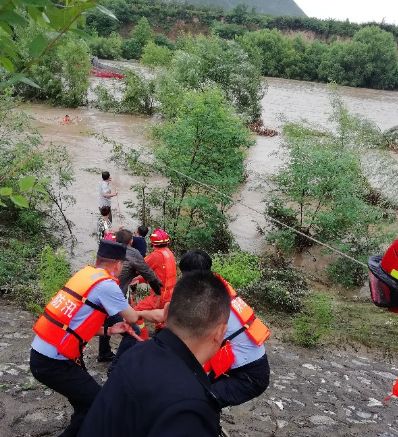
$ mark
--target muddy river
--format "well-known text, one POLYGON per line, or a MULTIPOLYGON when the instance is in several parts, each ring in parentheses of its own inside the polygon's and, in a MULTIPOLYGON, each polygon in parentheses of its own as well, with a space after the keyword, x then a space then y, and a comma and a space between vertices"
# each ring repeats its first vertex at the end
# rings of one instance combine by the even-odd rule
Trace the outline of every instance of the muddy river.
MULTIPOLYGON (((76 199, 76 204, 68 210, 68 216, 75 223, 74 230, 77 241, 75 249, 74 266, 76 267, 92 259, 97 244, 94 235, 98 213, 98 185, 100 181, 100 172, 104 169, 110 170, 113 180, 113 188, 118 190, 119 196, 112 200, 112 206, 116 211, 114 222, 116 227, 121 226, 135 227, 137 223, 131 218, 131 212, 125 206, 124 201, 134 200, 134 196, 130 189, 140 178, 128 175, 109 160, 111 147, 96 138, 92 133, 99 133, 131 147, 150 147, 147 134, 148 130, 158 120, 128 115, 117 115, 106 113, 90 108, 71 109, 55 108, 42 104, 30 104, 23 107, 33 118, 46 143, 65 145, 69 151, 73 160, 75 171, 75 181, 70 191, 76 199), (74 122, 70 125, 64 126, 60 122, 67 111, 74 122)), ((282 138, 278 136, 273 138, 257 137, 255 145, 249 150, 246 163, 248 178, 237 194, 236 199, 258 210, 258 215, 238 201, 230 210, 231 221, 230 228, 242 249, 254 252, 260 252, 264 246, 264 239, 260 238, 257 230, 258 226, 266 229, 267 223, 262 213, 269 188, 268 178, 281 166, 282 158, 279 153, 282 138)), ((263 117, 266 127, 279 129, 285 120, 295 121, 305 119, 317 126, 325 126, 328 122, 331 110, 327 85, 271 78, 268 80, 268 90, 263 100, 263 117)), ((398 92, 382 91, 339 87, 339 93, 350 110, 376 122, 383 130, 398 124, 398 92)))

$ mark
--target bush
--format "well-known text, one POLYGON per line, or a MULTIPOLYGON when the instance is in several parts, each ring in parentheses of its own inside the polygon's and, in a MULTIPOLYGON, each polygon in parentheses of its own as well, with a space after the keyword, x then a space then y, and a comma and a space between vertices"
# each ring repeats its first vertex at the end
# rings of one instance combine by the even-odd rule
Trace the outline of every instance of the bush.
POLYGON ((50 246, 46 245, 41 252, 39 271, 39 282, 42 292, 42 301, 40 303, 45 305, 62 286, 65 285, 71 274, 69 262, 67 260, 67 256, 65 251, 61 249, 55 250, 50 246))
POLYGON ((96 99, 94 103, 95 107, 103 111, 112 111, 117 112, 121 109, 119 103, 116 99, 111 93, 106 86, 102 85, 97 85, 94 90, 95 96, 96 94, 96 99))
POLYGON ((213 256, 213 270, 227 280, 235 288, 240 288, 248 286, 260 279, 261 275, 259 261, 258 257, 244 252, 237 252, 235 253, 231 253, 227 255, 220 254, 213 256))
POLYGON ((157 45, 150 40, 144 48, 142 53, 141 62, 145 65, 153 67, 158 66, 165 66, 169 64, 172 58, 173 54, 171 50, 166 47, 157 45))
POLYGON ((128 59, 140 59, 142 52, 142 47, 140 43, 134 38, 130 38, 128 39, 123 40, 122 46, 122 50, 123 58, 128 59))
POLYGON ((294 330, 293 339, 298 345, 309 348, 317 346, 320 340, 330 332, 334 318, 331 297, 325 294, 311 294, 305 301, 303 312, 297 316, 294 322, 294 330))
POLYGON ((262 261, 261 266, 261 276, 259 280, 246 287, 241 290, 242 296, 246 298, 258 311, 264 311, 266 306, 275 310, 290 313, 298 312, 302 307, 302 299, 306 294, 308 289, 305 281, 297 272, 287 265, 275 265, 275 261, 269 258, 262 261))
POLYGON ((122 47, 123 41, 119 34, 112 32, 109 37, 103 37, 95 36, 89 41, 89 45, 92 55, 103 59, 116 60, 121 59, 123 54, 122 47))
POLYGON ((145 78, 137 73, 132 71, 125 72, 124 84, 125 88, 120 106, 122 112, 131 113, 135 113, 151 115, 154 111, 154 107, 155 103, 154 98, 154 82, 145 78))

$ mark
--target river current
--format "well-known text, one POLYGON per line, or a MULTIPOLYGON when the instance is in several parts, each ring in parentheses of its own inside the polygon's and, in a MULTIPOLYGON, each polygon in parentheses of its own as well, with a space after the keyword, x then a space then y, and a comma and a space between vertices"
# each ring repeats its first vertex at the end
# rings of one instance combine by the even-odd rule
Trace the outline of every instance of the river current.
MULTIPOLYGON (((106 113, 90 108, 68 109, 51 107, 44 104, 25 104, 22 108, 31 115, 45 142, 64 145, 72 157, 75 173, 75 180, 69 192, 76 198, 76 204, 67 211, 68 217, 75 223, 74 231, 77 241, 74 251, 73 267, 77 268, 83 263, 92 261, 97 244, 94 236, 98 214, 98 187, 100 180, 100 172, 106 169, 111 171, 113 187, 119 191, 119 197, 112 200, 115 211, 114 220, 115 229, 122 225, 133 229, 137 226, 124 202, 135 199, 131 189, 141 178, 128 175, 109 160, 111 147, 95 137, 93 133, 103 134, 107 137, 134 148, 144 147, 150 148, 147 132, 150 126, 158 122, 157 118, 151 118, 106 113), (61 121, 66 112, 74 122, 70 125, 62 125, 61 121)), ((260 212, 256 213, 237 201, 229 212, 231 217, 230 228, 237 242, 242 249, 257 253, 264 248, 265 242, 258 232, 258 227, 267 229, 267 221, 263 215, 264 203, 270 191, 269 176, 275 173, 284 160, 280 153, 282 137, 278 136, 271 138, 257 136, 255 145, 249 150, 246 161, 247 179, 236 195, 236 199, 260 212)), ((324 126, 328 124, 331 113, 329 98, 329 90, 328 85, 281 79, 269 78, 267 92, 262 101, 264 123, 266 127, 280 129, 284 120, 295 121, 305 119, 316 126, 324 126)), ((383 130, 398 124, 398 92, 382 91, 344 87, 339 87, 338 91, 349 110, 374 121, 383 130)))

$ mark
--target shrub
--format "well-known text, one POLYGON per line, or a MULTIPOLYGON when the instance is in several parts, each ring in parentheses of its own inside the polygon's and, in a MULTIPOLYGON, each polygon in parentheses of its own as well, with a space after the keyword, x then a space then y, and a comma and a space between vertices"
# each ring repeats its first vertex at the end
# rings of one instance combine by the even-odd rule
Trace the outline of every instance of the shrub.
POLYGON ((154 98, 154 82, 145 78, 136 72, 130 71, 125 73, 124 84, 125 88, 120 106, 122 112, 145 114, 151 115, 154 111, 154 107, 155 103, 154 98))
POLYGON ((243 252, 238 252, 234 253, 231 253, 227 255, 220 254, 213 256, 213 270, 227 280, 235 288, 241 288, 252 284, 260 279, 261 275, 258 256, 243 252))
POLYGON ((117 112, 121 109, 119 103, 106 86, 102 85, 97 85, 94 90, 96 97, 94 104, 97 108, 103 111, 112 111, 117 112))
POLYGON ((258 311, 263 311, 265 304, 268 308, 289 313, 299 312, 302 307, 302 299, 306 294, 308 289, 305 281, 297 272, 287 265, 275 265, 275 261, 269 258, 262 261, 261 270, 261 276, 259 280, 246 287, 241 290, 242 296, 246 298, 258 311))
POLYGON ((122 47, 123 41, 119 34, 112 32, 109 37, 103 37, 95 36, 89 41, 89 45, 92 55, 100 58, 113 60, 117 60, 122 58, 122 47))
POLYGON ((169 64, 173 56, 172 51, 168 48, 163 46, 159 46, 150 40, 144 48, 142 53, 141 62, 145 65, 153 67, 156 66, 165 66, 169 64))
POLYGON ((131 38, 123 40, 122 47, 122 52, 123 58, 128 59, 138 59, 141 57, 142 51, 142 47, 140 43, 134 38, 131 38))
POLYGON ((302 313, 297 316, 294 322, 294 330, 293 339, 298 345, 309 348, 317 346, 320 340, 330 332, 334 318, 332 304, 332 298, 325 294, 318 293, 316 294, 312 294, 306 299, 302 313))
POLYGON ((41 252, 39 271, 39 282, 42 292, 42 300, 41 304, 46 304, 59 289, 66 283, 70 276, 70 267, 65 250, 59 249, 56 251, 50 246, 46 245, 41 252))

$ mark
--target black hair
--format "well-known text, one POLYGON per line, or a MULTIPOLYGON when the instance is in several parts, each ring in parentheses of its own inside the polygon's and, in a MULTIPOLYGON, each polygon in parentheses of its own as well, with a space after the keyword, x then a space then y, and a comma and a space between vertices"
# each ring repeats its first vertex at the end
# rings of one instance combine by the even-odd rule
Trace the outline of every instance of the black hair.
POLYGON ((109 215, 111 210, 110 206, 102 206, 100 209, 100 214, 105 217, 105 216, 109 215))
POLYGON ((115 235, 116 239, 116 242, 121 243, 125 245, 128 245, 132 239, 133 238, 133 234, 129 231, 125 229, 120 229, 122 230, 117 231, 115 235))
POLYGON ((148 234, 149 228, 147 226, 141 225, 137 228, 137 230, 138 234, 142 237, 144 237, 148 234))
POLYGON ((175 286, 168 313, 167 326, 171 328, 181 329, 185 332, 194 337, 203 337, 212 329, 221 323, 227 323, 230 312, 230 297, 222 281, 215 276, 212 272, 204 271, 195 271, 182 276, 175 286))
POLYGON ((110 174, 109 171, 103 171, 102 174, 102 179, 105 181, 109 179, 110 178, 110 174))
POLYGON ((206 271, 210 271, 212 266, 212 260, 209 254, 202 250, 198 249, 194 249, 186 252, 182 257, 179 263, 179 268, 183 274, 196 270, 206 271))

